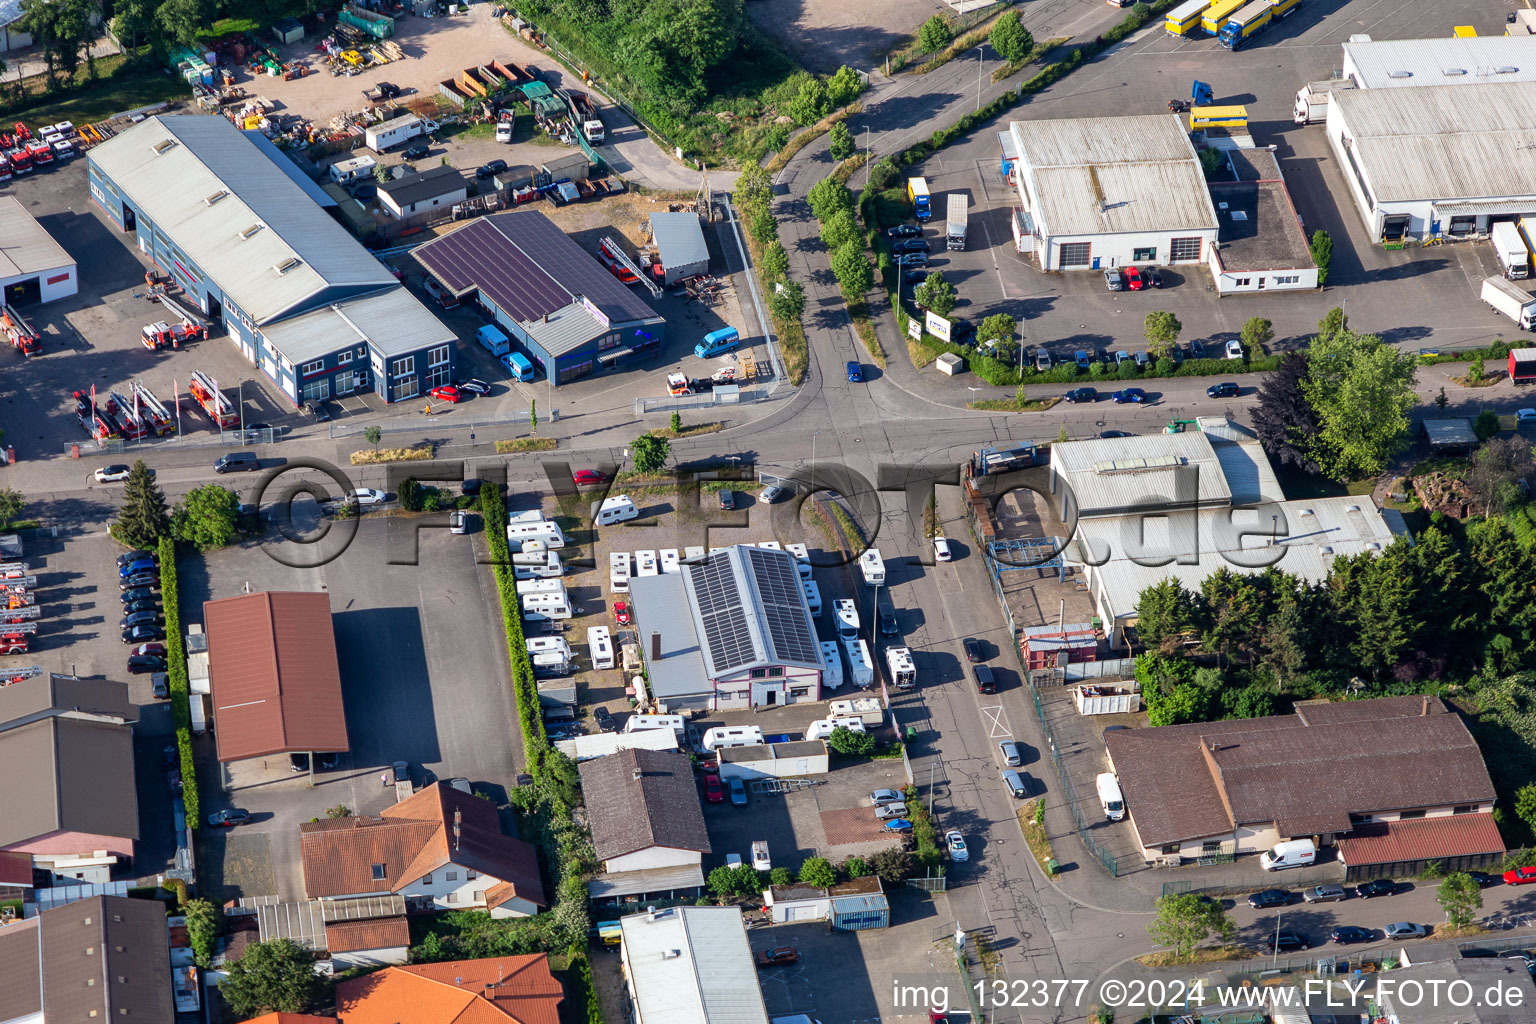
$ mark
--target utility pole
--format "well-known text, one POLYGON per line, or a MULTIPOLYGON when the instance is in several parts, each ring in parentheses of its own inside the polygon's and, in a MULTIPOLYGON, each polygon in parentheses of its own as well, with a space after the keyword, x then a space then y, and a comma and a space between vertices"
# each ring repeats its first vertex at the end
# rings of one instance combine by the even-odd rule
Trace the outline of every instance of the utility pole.
POLYGON ((982 82, 982 74, 984 63, 984 50, 985 44, 977 46, 978 60, 978 70, 977 89, 976 110, 979 110, 981 100, 982 82))

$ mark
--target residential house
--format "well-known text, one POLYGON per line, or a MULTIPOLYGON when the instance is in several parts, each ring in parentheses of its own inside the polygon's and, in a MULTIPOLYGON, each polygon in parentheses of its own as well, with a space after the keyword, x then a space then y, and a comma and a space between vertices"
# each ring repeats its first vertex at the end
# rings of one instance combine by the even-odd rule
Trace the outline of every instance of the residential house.
POLYGON ((702 855, 711 851, 690 758, 680 752, 630 749, 580 763, 579 772, 595 852, 606 872, 588 884, 591 899, 621 901, 623 897, 689 898, 703 892, 702 855))
POLYGON ((533 846, 502 833, 496 807, 490 802, 437 783, 382 811, 379 816, 355 816, 304 823, 300 827, 306 891, 310 898, 342 900, 393 892, 404 896, 409 906, 441 910, 485 908, 495 917, 531 916, 547 905, 533 846))
POLYGON ((684 906, 628 916, 621 919, 620 957, 634 1024, 769 1024, 742 915, 738 908, 684 906))
POLYGON ((1203 855, 1258 853, 1286 840, 1310 838, 1345 862, 1349 879, 1417 874, 1432 860, 1446 870, 1466 870, 1501 861, 1505 850, 1492 815, 1495 793, 1480 751, 1462 719, 1433 696, 1404 696, 1355 701, 1301 703, 1291 715, 1114 731, 1105 735, 1108 754, 1124 795, 1131 822, 1147 861, 1194 859, 1203 855))
POLYGON ((681 566, 681 572, 631 577, 630 586, 652 694, 673 713, 744 708, 819 701, 822 663, 818 639, 793 556, 783 551, 738 544, 681 566))
POLYGON ((30 855, 33 866, 68 881, 107 882, 116 863, 132 860, 139 831, 132 724, 138 720, 137 707, 129 701, 126 684, 44 673, 0 689, 0 778, 29 780, 27 785, 13 786, 0 822, 0 851, 30 855))
POLYGON ((558 1024, 562 987, 550 971, 546 954, 538 954, 391 967, 336 985, 336 1003, 338 1024, 396 1024, 407 1020, 414 1024, 558 1024))
POLYGON ((162 902, 114 896, 96 896, 47 910, 35 917, 0 927, 0 1021, 40 1024, 97 1020, 170 1022, 175 1018, 166 914, 162 902))

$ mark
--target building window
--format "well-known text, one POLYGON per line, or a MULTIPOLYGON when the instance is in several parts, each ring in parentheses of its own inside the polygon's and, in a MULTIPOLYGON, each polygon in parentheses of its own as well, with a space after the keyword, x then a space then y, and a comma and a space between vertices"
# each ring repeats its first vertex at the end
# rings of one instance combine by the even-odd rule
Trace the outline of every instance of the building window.
POLYGON ((1170 240, 1170 259, 1174 262, 1180 262, 1199 261, 1202 249, 1202 240, 1196 236, 1192 238, 1174 238, 1170 240))
POLYGON ((1468 814, 1477 812, 1478 805, 1458 805, 1453 808, 1453 814, 1468 814))
POLYGON ((558 382, 563 384, 579 378, 591 372, 595 363, 591 360, 585 360, 580 362, 571 364, 561 367, 558 376, 558 382))
POLYGON ((452 382, 452 367, 446 364, 429 367, 426 384, 429 389, 448 384, 452 382))
POLYGON ((1236 287, 1248 287, 1252 279, 1249 278, 1238 278, 1233 280, 1236 287))
POLYGON ((420 380, 414 376, 396 382, 391 389, 393 401, 400 401, 416 397, 420 391, 420 380))
POLYGON ((598 340, 597 348, 599 352, 610 350, 618 347, 621 343, 621 335, 617 333, 611 333, 598 340))
POLYGON ((447 871, 445 874, 445 881, 452 882, 457 881, 458 874, 457 871, 447 871))
POLYGON ((485 890, 475 890, 473 893, 473 900, 477 903, 485 903, 485 890))
POLYGON ((376 881, 380 881, 384 880, 386 876, 385 869, 385 864, 381 863, 375 863, 371 865, 372 879, 376 881))
POLYGON ((477 871, 473 870, 466 870, 466 879, 471 881, 477 879, 479 876, 477 871))
POLYGON ((1400 812, 1399 816, 1399 820, 1407 820, 1420 819, 1426 817, 1426 811, 1422 809, 1410 810, 1400 812))
POLYGON ((755 679, 761 679, 766 678, 766 669, 752 669, 750 672, 750 678, 755 679))
POLYGON ((427 873, 421 880, 422 884, 431 885, 433 881, 433 877, 431 873, 427 873))
POLYGON ((1060 245, 1059 265, 1063 268, 1078 267, 1086 267, 1090 265, 1091 243, 1085 242, 1078 243, 1064 243, 1060 245))
POLYGON ((1133 248, 1133 262, 1150 262, 1156 260, 1156 247, 1147 247, 1145 248, 1133 248))
POLYGON ((393 362, 391 370, 392 375, 399 377, 415 373, 415 355, 398 359, 393 362))
POLYGON ((1165 845, 1160 848, 1160 853, 1167 855, 1179 854, 1181 847, 1179 843, 1171 843, 1165 845))
POLYGON ((1207 855, 1221 852, 1222 844, 1221 840, 1207 840, 1202 842, 1202 853, 1207 855))
POLYGON ((451 903, 458 903, 458 895, 456 892, 452 892, 448 894, 447 893, 446 902, 451 903))
POLYGON ((330 382, 327 378, 303 384, 302 392, 304 400, 308 402, 316 402, 321 401, 329 397, 330 389, 330 382))
POLYGON ((352 371, 344 371, 337 374, 335 380, 335 390, 338 395, 349 394, 356 390, 357 385, 356 374, 352 371))
POLYGON ((449 363, 450 346, 444 345, 429 350, 428 355, 428 367, 449 363))
POLYGON ((348 350, 338 353, 337 358, 338 365, 348 364, 353 360, 353 352, 348 350))
POLYGON ((809 697, 809 687, 792 687, 789 691, 791 697, 809 697))
POLYGON ((317 359, 302 365, 300 369, 301 375, 306 376, 311 374, 318 373, 324 370, 324 359, 317 359))

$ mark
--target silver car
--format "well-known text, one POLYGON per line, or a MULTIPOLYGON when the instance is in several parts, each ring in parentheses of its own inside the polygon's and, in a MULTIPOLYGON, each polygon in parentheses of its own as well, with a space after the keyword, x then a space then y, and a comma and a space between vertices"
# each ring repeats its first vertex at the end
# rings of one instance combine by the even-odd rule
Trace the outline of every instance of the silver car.
POLYGON ((1422 925, 1406 922, 1399 922, 1387 925, 1384 931, 1386 938, 1396 940, 1426 937, 1428 929, 1422 925))
POLYGON ((455 509, 449 512, 449 528, 451 534, 462 535, 467 533, 469 513, 465 510, 455 509))

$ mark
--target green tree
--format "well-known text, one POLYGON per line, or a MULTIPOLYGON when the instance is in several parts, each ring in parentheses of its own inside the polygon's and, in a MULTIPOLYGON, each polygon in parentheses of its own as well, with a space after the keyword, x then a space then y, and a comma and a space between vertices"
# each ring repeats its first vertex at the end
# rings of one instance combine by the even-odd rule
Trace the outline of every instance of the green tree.
POLYGON ((1145 316, 1143 332, 1149 343, 1148 351, 1155 358, 1160 358, 1170 353, 1182 329, 1182 324, 1174 314, 1164 311, 1152 311, 1145 316))
POLYGON ((807 200, 813 215, 820 221, 825 221, 836 212, 840 210, 854 210, 852 196, 845 184, 830 176, 821 180, 808 191, 807 200))
POLYGON ((786 277, 789 266, 789 262, 787 254, 781 242, 774 238, 764 247, 760 260, 760 266, 766 278, 771 281, 786 277))
POLYGON ((1016 323, 1013 317, 1005 313, 999 313, 988 316, 982 320, 977 330, 977 338, 979 342, 996 341, 1000 343, 1009 342, 1013 339, 1016 327, 1016 323))
POLYGON ((422 506, 423 489, 420 483, 413 477, 407 477, 396 487, 398 504, 407 511, 420 511, 422 506))
POLYGON ((1313 259, 1318 268, 1318 283, 1320 287, 1324 286, 1328 277, 1333 249, 1333 244, 1329 233, 1320 229, 1313 233, 1310 243, 1310 251, 1313 259))
POLYGON ((1410 422, 1408 414, 1416 404, 1416 358, 1384 343, 1377 335, 1362 335, 1342 327, 1336 334, 1317 336, 1310 351, 1307 375, 1300 387, 1321 424, 1316 439, 1317 458, 1325 475, 1339 481, 1379 475, 1389 459, 1406 447, 1410 422))
POLYGON ((530 422, 530 432, 536 434, 538 426, 538 417, 536 400, 530 400, 529 416, 530 422))
POLYGON ((657 472, 664 466, 670 454, 670 445, 667 439, 650 433, 640 435, 631 443, 630 450, 636 471, 645 474, 657 472))
POLYGON ((392 175, 390 167, 386 164, 380 163, 375 166, 373 173, 376 182, 380 184, 386 184, 392 180, 392 175))
POLYGON ((670 428, 675 435, 680 435, 682 432, 682 420, 679 412, 674 411, 671 415, 670 422, 670 428))
POLYGON ((1522 786, 1515 792, 1515 814, 1527 827, 1531 832, 1536 833, 1536 781, 1522 786))
POLYGON ((1144 589, 1138 597, 1137 610, 1138 617, 1137 638, 1150 650, 1162 648, 1167 654, 1177 649, 1184 634, 1198 631, 1203 621, 1203 612, 1198 596, 1183 588, 1177 580, 1170 577, 1144 589))
POLYGON ((913 873, 915 866, 914 858, 905 850, 898 847, 887 847, 878 851, 869 858, 868 865, 870 870, 888 885, 899 886, 913 873))
MULTIPOLYGON (((1478 449, 1473 458, 1473 466, 1465 481, 1473 495, 1483 507, 1483 515, 1488 516, 1502 514, 1522 500, 1524 495, 1523 482, 1536 473, 1536 456, 1529 442, 1517 437, 1490 439, 1478 449)), ((1481 434, 1487 425, 1474 422, 1474 428, 1481 434)), ((1477 418, 1482 421, 1485 415, 1494 415, 1486 411, 1477 418)))
POLYGON ((837 121, 832 126, 829 132, 829 147, 832 158, 836 161, 846 160, 854 154, 856 148, 854 140, 845 122, 837 121))
POLYGON ((826 744, 833 752, 847 756, 866 756, 874 752, 876 744, 875 737, 870 733, 854 731, 845 727, 840 726, 834 729, 826 744))
POLYGON ((787 867, 775 867, 770 870, 769 875, 769 884, 773 886, 788 886, 793 884, 795 880, 792 872, 787 867))
POLYGON ((177 504, 172 515, 172 534, 177 540, 191 544, 203 551, 228 545, 236 536, 240 504, 238 496, 232 491, 220 485, 210 483, 193 489, 177 504))
POLYGON ((1307 355, 1294 351, 1285 354, 1277 371, 1268 375, 1259 387, 1258 402, 1253 414, 1254 429, 1265 451, 1282 465, 1292 464, 1312 474, 1319 471, 1315 449, 1319 426, 1317 417, 1302 388, 1309 369, 1307 355))
POLYGON ((199 898, 187 901, 182 909, 186 919, 186 927, 195 962, 199 967, 206 969, 211 966, 212 959, 216 951, 216 941, 220 933, 223 915, 217 906, 207 899, 199 898))
POLYGON ((829 252, 834 252, 846 245, 852 243, 862 249, 859 230, 852 210, 844 208, 836 211, 822 221, 820 236, 829 252))
POLYGON ((1449 926, 1458 929, 1469 925, 1483 905, 1483 900, 1480 887, 1470 874, 1463 872, 1456 872, 1446 876, 1439 885, 1436 898, 1444 912, 1449 926))
POLYGON ((867 862, 863 858, 855 857, 850 857, 840 865, 839 872, 841 876, 847 879, 866 877, 870 872, 867 862))
POLYGON ((873 284, 873 268, 862 245, 857 239, 844 245, 833 252, 830 261, 833 272, 845 295, 856 298, 862 296, 873 284))
POLYGON ((1205 900, 1192 892, 1159 897, 1156 903, 1156 919, 1145 927, 1155 943, 1169 948, 1177 960, 1189 959, 1199 946, 1213 938, 1228 942, 1236 932, 1236 925, 1227 915, 1220 902, 1215 900, 1205 900))
POLYGON ((160 537, 168 533, 170 526, 164 495, 144 462, 138 459, 133 465, 125 485, 124 499, 115 524, 118 538, 123 542, 139 548, 152 548, 160 537))
POLYGON ((1271 321, 1262 317, 1250 317, 1244 324, 1240 333, 1240 339, 1245 351, 1250 354, 1250 359, 1264 351, 1273 338, 1274 334, 1271 321))
POLYGON ((316 1006, 324 995, 325 985, 314 972, 314 956, 290 939, 275 939, 250 945, 238 961, 231 965, 219 991, 236 1016, 245 1019, 267 1012, 303 1013, 316 1006))
POLYGON ((781 324, 797 322, 803 313, 805 303, 804 290, 798 282, 785 280, 769 296, 768 303, 771 315, 781 324))
POLYGON ((766 168, 755 162, 748 162, 738 176, 734 194, 739 206, 765 206, 770 204, 772 199, 772 179, 766 168))
POLYGON ((830 104, 826 82, 808 75, 802 82, 797 93, 787 104, 786 113, 799 124, 803 126, 811 125, 828 112, 830 104))
POLYGON ((1020 13, 1016 10, 1010 10, 1002 15, 994 25, 989 35, 989 43, 1006 61, 1015 62, 1023 60, 1032 49, 1034 42, 1030 33, 1023 27, 1020 13))
POLYGON ((924 52, 932 53, 949 45, 953 40, 953 32, 948 22, 940 14, 935 14, 922 24, 919 30, 918 38, 919 44, 924 52))
POLYGON ((732 869, 723 865, 713 869, 707 877, 707 886, 716 897, 719 902, 724 903, 732 896, 734 889, 734 879, 732 869))
POLYGON ((828 79, 826 84, 829 107, 835 110, 847 105, 863 92, 865 85, 857 71, 844 64, 828 79))
POLYGON ((1501 424, 1499 415, 1491 410, 1485 409, 1476 416, 1473 422, 1473 429, 1479 441, 1486 441, 1498 434, 1501 429, 1501 424))
POLYGON ((1348 329, 1348 319, 1342 307, 1334 307, 1319 321, 1317 334, 1319 338, 1330 338, 1348 329))
POLYGON ((810 857, 801 864, 798 880, 802 883, 811 886, 822 888, 828 888, 835 884, 837 879, 835 871, 827 860, 821 857, 810 857))
POLYGON ((751 208, 747 215, 747 227, 750 234, 761 245, 765 245, 777 239, 777 228, 776 221, 769 206, 762 205, 751 208))
POLYGON ((366 441, 377 448, 381 441, 382 437, 382 432, 381 428, 375 425, 371 425, 364 428, 363 435, 366 441))
POLYGON ((763 881, 759 872, 750 864, 743 863, 731 869, 732 880, 732 889, 735 895, 742 897, 759 897, 763 889, 763 881))
POLYGON ((1485 365, 1483 357, 1478 356, 1470 360, 1466 374, 1466 380, 1470 383, 1476 383, 1482 381, 1485 375, 1485 365))
POLYGON ((941 271, 934 271, 929 273, 924 282, 915 289, 914 299, 919 307, 930 309, 940 316, 947 316, 955 307, 957 298, 954 286, 947 281, 941 271))
POLYGON ((1149 724, 1155 726, 1183 724, 1210 720, 1210 691, 1191 682, 1177 683, 1169 690, 1144 690, 1149 724))
POLYGON ((0 530, 9 529, 13 523, 18 520, 25 506, 26 499, 20 492, 10 488, 0 488, 0 530))

